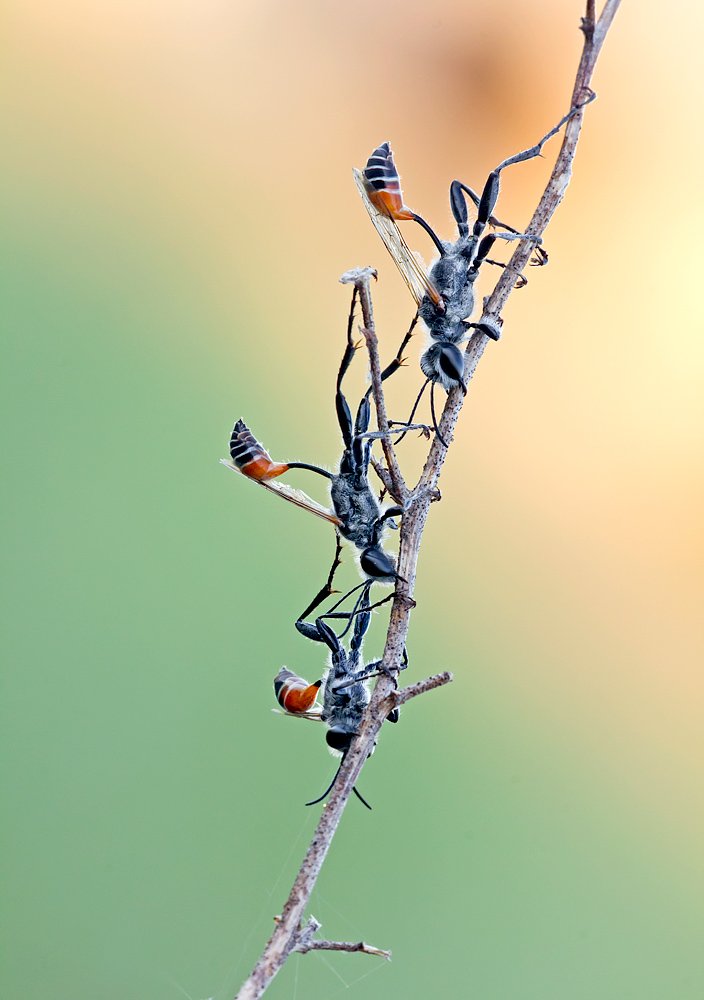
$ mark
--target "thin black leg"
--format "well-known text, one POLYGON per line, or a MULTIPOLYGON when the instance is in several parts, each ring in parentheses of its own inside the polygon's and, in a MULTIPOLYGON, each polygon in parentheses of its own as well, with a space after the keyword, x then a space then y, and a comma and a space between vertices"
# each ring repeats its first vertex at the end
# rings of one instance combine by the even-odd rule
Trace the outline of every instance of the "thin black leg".
MULTIPOLYGON (((408 426, 412 425, 412 422, 423 395, 431 379, 427 378, 423 384, 418 394, 407 422, 408 426)), ((397 440, 396 445, 400 444, 407 431, 406 429, 397 440)))
POLYGON ((355 310, 358 292, 356 285, 353 292, 347 328, 347 342, 338 373, 336 385, 336 395, 335 399, 338 421, 346 449, 351 446, 353 434, 353 422, 350 409, 341 388, 343 380, 357 348, 352 338, 355 310))
MULTIPOLYGON (((466 193, 478 209, 481 200, 480 196, 472 189, 459 180, 454 180, 451 185, 450 196, 451 207, 455 220, 458 224, 458 228, 462 225, 467 227, 460 235, 468 235, 468 218, 465 201, 460 192, 466 193)), ((516 233, 519 232, 514 227, 499 220, 491 214, 486 223, 493 227, 516 233)))
MULTIPOLYGON (((320 616, 321 619, 351 619, 358 615, 374 610, 393 600, 396 594, 393 592, 384 598, 372 604, 368 604, 364 606, 360 606, 362 598, 359 598, 351 612, 327 612, 320 616)), ((340 638, 346 633, 347 629, 337 637, 340 638)), ((372 581, 366 581, 371 589, 372 581)), ((344 597, 351 596, 349 594, 344 597)), ((339 606, 336 603, 335 607, 339 606)))
POLYGON ((337 592, 333 589, 332 585, 337 568, 341 565, 340 554, 341 556, 342 546, 339 533, 336 531, 336 545, 334 558, 326 583, 320 590, 313 600, 303 612, 298 617, 297 621, 302 621, 308 618, 313 611, 330 596, 337 592))
MULTIPOLYGON (((405 359, 403 353, 405 349, 412 337, 420 315, 416 312, 410 325, 402 341, 395 357, 383 370, 381 374, 381 380, 382 382, 389 378, 400 368, 404 366, 405 359)), ((369 398, 372 392, 372 387, 370 386, 364 395, 369 398)))
POLYGON ((405 511, 403 507, 399 505, 393 505, 385 510, 378 519, 375 527, 377 528, 390 518, 403 515, 405 511))
POLYGON ((476 239, 480 236, 490 219, 498 197, 499 189, 499 175, 506 167, 535 158, 540 155, 544 144, 559 131, 565 124, 597 96, 592 92, 585 102, 572 108, 562 119, 533 146, 510 157, 501 162, 490 174, 485 185, 478 207, 478 216, 473 229, 473 234, 476 239))
POLYGON ((430 399, 431 415, 436 435, 446 449, 450 447, 441 434, 439 428, 435 410, 434 394, 435 382, 431 381, 430 399))
MULTIPOLYGON (((516 279, 514 287, 518 289, 525 287, 528 283, 528 279, 523 274, 519 274, 516 279)), ((503 262, 497 261, 487 257, 485 259, 485 263, 490 265, 497 266, 503 269, 506 269, 507 264, 503 262)))
POLYGON ((414 424, 409 422, 393 421, 389 421, 389 429, 388 433, 377 431, 367 432, 359 436, 368 441, 382 439, 388 437, 392 434, 401 434, 400 441, 409 431, 418 430, 424 432, 426 438, 430 429, 428 425, 420 423, 414 424))

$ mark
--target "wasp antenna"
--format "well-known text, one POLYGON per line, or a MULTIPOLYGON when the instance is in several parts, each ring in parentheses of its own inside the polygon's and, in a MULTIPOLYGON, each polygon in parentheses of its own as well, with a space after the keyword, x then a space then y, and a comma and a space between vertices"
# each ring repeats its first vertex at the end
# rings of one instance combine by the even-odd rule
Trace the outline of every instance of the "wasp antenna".
POLYGON ((332 789, 336 781, 343 763, 345 759, 345 755, 343 753, 340 763, 334 776, 329 785, 323 793, 323 794, 314 800, 305 803, 306 806, 311 806, 319 803, 325 799, 332 789))
POLYGON ((356 786, 353 786, 352 791, 361 802, 366 807, 372 812, 372 807, 361 794, 357 789, 356 786))
MULTIPOLYGON (((408 425, 412 424, 416 411, 427 386, 431 380, 428 376, 423 384, 418 394, 407 422, 408 425)), ((404 431, 397 440, 396 444, 398 445, 403 439, 408 432, 404 431)))
MULTIPOLYGON (((323 794, 314 800, 313 800, 304 804, 307 806, 311 806, 319 803, 325 799, 332 789, 336 781, 343 763, 346 757, 346 752, 342 757, 337 770, 331 782, 323 794)), ((361 794, 354 785, 352 790, 355 795, 363 804, 367 808, 372 812, 372 807, 361 794)))
POLYGON ((441 434, 439 429, 435 411, 434 394, 435 382, 431 381, 430 400, 431 414, 435 433, 440 441, 446 449, 449 447, 447 443, 441 434))

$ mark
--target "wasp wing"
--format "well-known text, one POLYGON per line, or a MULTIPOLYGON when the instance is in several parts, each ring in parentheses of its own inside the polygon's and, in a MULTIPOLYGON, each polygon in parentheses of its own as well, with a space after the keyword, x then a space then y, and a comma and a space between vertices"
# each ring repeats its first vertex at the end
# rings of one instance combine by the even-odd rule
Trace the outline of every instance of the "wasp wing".
POLYGON ((321 711, 293 713, 281 709, 271 708, 272 713, 294 718, 323 722, 321 711))
POLYGON ((363 202, 373 224, 394 261, 418 306, 426 295, 437 305, 442 304, 442 297, 413 252, 409 248, 395 221, 388 215, 379 211, 369 199, 366 188, 362 171, 355 168, 353 171, 354 179, 363 202))
POLYGON ((239 468, 231 461, 227 459, 221 459, 221 464, 241 475, 246 479, 253 482, 299 507, 306 510, 336 526, 340 526, 342 522, 333 512, 319 504, 302 491, 294 488, 287 484, 272 480, 257 480, 243 474, 239 468))

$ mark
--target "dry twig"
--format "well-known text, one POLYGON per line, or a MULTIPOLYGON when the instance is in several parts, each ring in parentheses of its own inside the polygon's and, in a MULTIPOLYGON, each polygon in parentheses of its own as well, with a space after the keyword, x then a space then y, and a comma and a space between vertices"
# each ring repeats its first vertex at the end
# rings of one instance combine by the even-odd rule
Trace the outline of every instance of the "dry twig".
POLYGON ((400 504, 404 504, 408 496, 408 489, 400 469, 394 446, 389 433, 389 424, 382 384, 381 366, 374 320, 370 286, 372 278, 376 280, 377 272, 371 268, 352 269, 339 278, 342 283, 354 284, 358 291, 362 312, 364 326, 362 331, 364 335, 369 355, 373 398, 375 403, 379 431, 384 435, 381 439, 382 447, 388 467, 383 471, 388 475, 388 486, 386 477, 382 476, 382 480, 391 496, 400 504))
MULTIPOLYGON (((343 278, 356 284, 362 304, 365 337, 370 358, 373 392, 386 466, 377 461, 374 466, 389 493, 406 507, 401 524, 398 569, 401 579, 394 597, 379 678, 357 738, 345 758, 275 929, 254 969, 238 993, 236 1000, 257 1000, 293 951, 330 950, 356 951, 389 957, 388 953, 364 944, 311 940, 319 922, 312 920, 302 926, 304 912, 352 789, 376 741, 380 729, 390 709, 452 680, 451 673, 440 674, 398 691, 396 679, 407 637, 420 543, 431 503, 439 497, 437 485, 447 449, 435 435, 418 484, 410 492, 401 474, 388 426, 370 292, 372 269, 364 269, 343 278)), ((582 109, 566 125, 563 142, 550 178, 525 233, 535 237, 541 236, 564 195, 569 182, 583 117, 582 109)), ((606 0, 597 22, 594 0, 586 0, 586 15, 582 19, 584 45, 573 89, 572 107, 584 104, 589 96, 592 71, 621 0, 606 0)), ((535 241, 521 240, 484 306, 482 320, 500 324, 500 315, 517 279, 527 263, 535 241)), ((440 423, 441 436, 449 443, 463 403, 463 392, 458 388, 449 392, 440 423)), ((478 330, 470 339, 466 350, 465 375, 469 382, 489 340, 478 330)))
POLYGON ((356 942, 338 942, 321 939, 314 939, 313 935, 318 931, 321 925, 317 919, 311 916, 299 937, 298 942, 294 950, 302 954, 317 950, 326 950, 361 953, 384 958, 390 961, 392 956, 390 951, 376 948, 362 941, 356 942))

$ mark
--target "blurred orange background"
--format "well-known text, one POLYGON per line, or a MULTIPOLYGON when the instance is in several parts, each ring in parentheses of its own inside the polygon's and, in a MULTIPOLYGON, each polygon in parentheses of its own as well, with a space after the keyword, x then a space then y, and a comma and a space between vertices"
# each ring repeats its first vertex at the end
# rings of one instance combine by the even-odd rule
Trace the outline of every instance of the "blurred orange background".
MULTIPOLYGON (((160 746, 191 733, 183 761, 200 759, 201 819, 217 799, 230 839, 208 843, 208 823, 183 831, 182 854, 162 858, 164 884, 200 850, 211 856, 213 885, 253 859, 267 871, 303 818, 292 811, 324 782, 325 756, 313 737, 304 777, 284 807, 272 781, 282 753, 298 754, 303 735, 269 722, 270 678, 285 659, 311 677, 319 666, 289 628, 295 612, 322 580, 333 545, 324 529, 267 501, 217 468, 233 418, 243 414, 275 456, 334 464, 340 446, 331 404, 349 298, 337 279, 349 267, 370 263, 380 271, 375 303, 383 355, 391 358, 413 313, 407 291, 361 207, 350 173, 380 141, 391 139, 409 203, 445 237, 452 233, 447 187, 454 176, 479 189, 492 166, 540 137, 566 110, 581 46, 579 2, 321 3, 25 3, 8 14, 10 86, 5 88, 5 251, 12 350, 5 399, 20 406, 9 448, 18 461, 17 529, 6 612, 12 637, 6 736, 11 816, 13 954, 5 996, 179 996, 179 988, 152 983, 147 939, 158 922, 162 968, 171 968, 191 941, 194 966, 172 977, 198 997, 214 994, 206 949, 163 925, 170 909, 143 921, 113 893, 121 879, 140 881, 149 863, 134 829, 136 863, 123 859, 104 894, 80 863, 80 808, 46 798, 93 756, 109 770, 128 751, 121 789, 83 785, 84 803, 130 816, 149 729, 168 689, 160 746), (105 676, 139 677, 148 688, 129 710, 116 690, 85 687, 104 654, 115 659, 105 676), (114 921, 138 921, 131 944, 111 950, 112 933, 89 942, 105 906, 114 921), (258 820, 226 805, 244 794, 230 754, 253 769, 244 802, 258 820), (55 754, 79 719, 94 721, 59 767, 55 754), (56 921, 70 942, 32 963, 56 921), (214 701, 221 701, 221 742, 207 751, 214 701), (120 729, 113 742, 95 716, 96 704, 120 729), (80 901, 70 915, 61 908, 73 885, 80 901), (56 815, 65 839, 51 848, 56 815)), ((539 818, 543 832, 570 816, 560 870, 584 878, 581 921, 562 977, 551 965, 550 943, 571 897, 556 895, 540 941, 519 959, 523 929, 496 915, 484 971, 459 971, 443 987, 448 994, 470 984, 484 997, 699 998, 704 983, 693 930, 701 922, 702 760, 702 309, 697 266, 704 211, 701 195, 701 4, 643 2, 620 9, 597 68, 571 186, 544 239, 551 261, 509 300, 501 342, 489 346, 471 388, 425 538, 414 621, 413 678, 451 665, 458 681, 429 705, 409 710, 403 756, 374 759, 377 801, 386 802, 409 767, 417 826, 390 804, 383 835, 412 856, 439 841, 420 816, 445 808, 447 829, 463 829, 451 801, 476 819, 497 795, 496 828, 511 853, 515 816, 539 818), (608 918, 587 889, 601 879, 612 888, 608 918), (591 869, 579 839, 605 853, 591 869), (521 785, 521 759, 539 786, 521 785), (519 812, 513 781, 528 795, 519 812), (608 946, 592 936, 607 925, 608 946), (462 781, 479 774, 470 795, 462 781)), ((541 159, 505 171, 498 215, 519 227, 527 224, 558 148, 553 140, 541 159)), ((211 947, 218 965, 249 926, 257 880, 250 889, 225 892, 212 917, 225 938, 211 947)), ((410 956, 355 988, 359 996, 427 995, 410 956)), ((368 909, 380 906, 377 884, 354 929, 383 946, 421 950, 399 914, 370 928, 368 909)), ((452 874, 455 852, 448 846, 446 891, 436 905, 456 925, 479 891, 452 874)), ((223 973, 219 998, 234 993, 284 896, 287 872, 237 972, 223 973)), ((389 386, 391 411, 402 415, 419 384, 415 340, 410 367, 389 386)), ((194 809, 188 780, 155 810, 155 830, 194 809)), ((514 875, 537 880, 525 914, 537 911, 550 859, 527 854, 514 875)), ((313 956, 296 966, 301 996, 333 996, 337 980, 312 981, 313 956)), ((370 852, 384 840, 363 816, 352 821, 370 852)), ((166 752, 152 779, 162 795, 171 765, 166 752)), ((420 459, 420 445, 408 443, 409 464, 420 459)), ((498 891, 487 875, 485 906, 498 891)))

